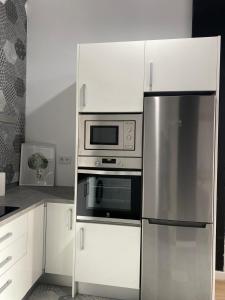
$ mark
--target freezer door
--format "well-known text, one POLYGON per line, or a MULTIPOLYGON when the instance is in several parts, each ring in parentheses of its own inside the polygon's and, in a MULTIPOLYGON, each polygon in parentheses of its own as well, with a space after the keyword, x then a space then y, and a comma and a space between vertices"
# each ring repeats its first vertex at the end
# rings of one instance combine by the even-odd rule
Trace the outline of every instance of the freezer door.
POLYGON ((213 198, 215 131, 215 97, 212 95, 200 96, 184 96, 148 97, 144 99, 144 186, 143 195, 144 199, 142 216, 146 218, 167 219, 174 220, 187 221, 212 222, 213 216, 212 206, 213 198))
POLYGON ((142 266, 141 289, 141 300, 212 300, 212 225, 207 225, 206 228, 198 228, 169 226, 149 224, 147 219, 143 221, 142 242, 142 266))

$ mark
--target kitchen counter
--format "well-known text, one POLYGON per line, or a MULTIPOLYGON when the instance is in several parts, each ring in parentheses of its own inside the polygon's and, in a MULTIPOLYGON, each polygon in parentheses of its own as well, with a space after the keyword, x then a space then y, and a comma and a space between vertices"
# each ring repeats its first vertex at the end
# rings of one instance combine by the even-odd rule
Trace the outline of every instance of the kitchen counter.
POLYGON ((74 200, 74 191, 73 187, 27 187, 16 186, 6 189, 6 196, 0 196, 0 206, 15 206, 20 208, 0 218, 0 226, 4 225, 9 222, 32 209, 44 203, 50 202, 55 203, 64 203, 73 204, 74 200))

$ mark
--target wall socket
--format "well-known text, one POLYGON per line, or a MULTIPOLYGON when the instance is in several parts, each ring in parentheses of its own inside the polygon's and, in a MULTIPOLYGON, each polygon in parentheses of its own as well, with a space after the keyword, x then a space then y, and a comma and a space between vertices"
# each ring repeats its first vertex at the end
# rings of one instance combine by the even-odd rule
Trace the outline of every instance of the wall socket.
POLYGON ((58 161, 59 164, 70 165, 72 162, 72 157, 68 156, 59 156, 58 161))

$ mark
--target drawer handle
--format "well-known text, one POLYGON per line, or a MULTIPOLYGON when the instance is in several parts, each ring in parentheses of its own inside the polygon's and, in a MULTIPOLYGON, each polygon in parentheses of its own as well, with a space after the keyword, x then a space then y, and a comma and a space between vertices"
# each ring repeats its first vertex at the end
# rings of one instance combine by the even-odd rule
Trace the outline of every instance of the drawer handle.
POLYGON ((0 264, 0 268, 4 267, 6 264, 12 260, 12 256, 8 256, 7 258, 3 260, 0 264))
POLYGON ((6 234, 0 238, 0 243, 4 242, 6 240, 12 236, 13 235, 12 232, 10 232, 6 234))
POLYGON ((9 286, 12 284, 12 280, 8 280, 0 289, 0 294, 9 286))

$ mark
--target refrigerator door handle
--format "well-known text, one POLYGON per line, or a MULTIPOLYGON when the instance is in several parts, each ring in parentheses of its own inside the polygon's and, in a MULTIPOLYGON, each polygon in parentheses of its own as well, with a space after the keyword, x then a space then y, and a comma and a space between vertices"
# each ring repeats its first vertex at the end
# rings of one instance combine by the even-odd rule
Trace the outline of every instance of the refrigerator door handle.
POLYGON ((149 224, 152 224, 166 226, 184 227, 197 228, 206 228, 207 224, 210 224, 208 223, 201 222, 183 221, 166 220, 158 219, 154 219, 151 218, 147 219, 149 224))

